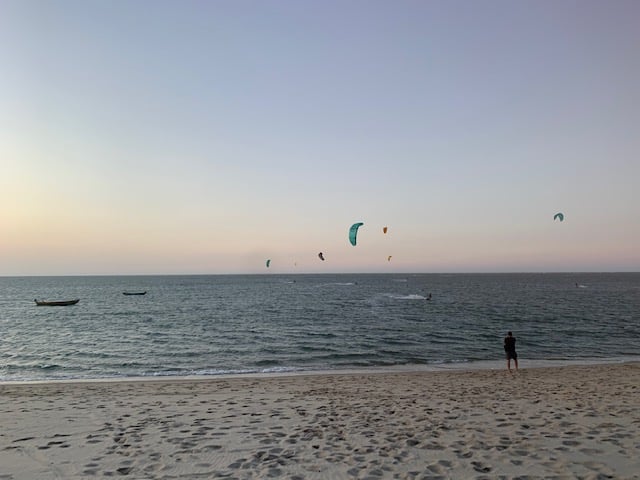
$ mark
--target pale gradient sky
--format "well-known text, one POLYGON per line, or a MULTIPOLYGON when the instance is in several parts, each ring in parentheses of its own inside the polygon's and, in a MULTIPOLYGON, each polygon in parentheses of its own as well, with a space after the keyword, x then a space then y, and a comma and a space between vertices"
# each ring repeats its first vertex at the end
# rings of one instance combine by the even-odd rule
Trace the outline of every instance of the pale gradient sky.
POLYGON ((618 271, 640 271, 640 5, 639 1, 256 1, 0 1, 0 275, 207 273, 618 271), (356 221, 364 222, 356 248, 348 244, 347 229, 356 221), (562 224, 552 219, 559 210, 567 216, 562 224))

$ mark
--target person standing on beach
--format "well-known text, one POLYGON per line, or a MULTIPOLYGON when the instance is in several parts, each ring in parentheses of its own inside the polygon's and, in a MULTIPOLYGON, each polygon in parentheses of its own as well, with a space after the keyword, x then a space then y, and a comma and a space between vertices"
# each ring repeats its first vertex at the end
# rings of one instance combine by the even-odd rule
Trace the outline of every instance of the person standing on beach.
POLYGON ((517 353, 515 347, 516 342, 516 338, 513 336, 510 330, 504 340, 504 348, 506 355, 507 363, 507 367, 510 372, 511 368, 511 360, 514 360, 515 369, 518 370, 518 364, 517 353))

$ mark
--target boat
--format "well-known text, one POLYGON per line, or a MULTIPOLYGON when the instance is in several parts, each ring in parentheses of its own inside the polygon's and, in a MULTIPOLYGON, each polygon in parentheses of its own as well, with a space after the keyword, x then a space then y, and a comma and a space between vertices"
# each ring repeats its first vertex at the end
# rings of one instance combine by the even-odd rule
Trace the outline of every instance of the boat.
POLYGON ((123 292, 124 295, 146 295, 147 292, 145 291, 143 292, 123 292))
POLYGON ((34 300, 37 306, 68 306, 77 304, 79 301, 79 299, 72 300, 58 301, 39 301, 36 299, 34 300))

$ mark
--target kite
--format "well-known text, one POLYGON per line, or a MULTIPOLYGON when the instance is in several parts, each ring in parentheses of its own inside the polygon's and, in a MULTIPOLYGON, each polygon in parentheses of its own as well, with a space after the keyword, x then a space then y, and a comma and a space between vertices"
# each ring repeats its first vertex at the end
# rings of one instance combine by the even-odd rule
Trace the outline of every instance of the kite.
POLYGON ((318 256, 323 262, 325 259, 322 252, 321 251, 318 255, 318 256))
POLYGON ((554 220, 558 219, 562 222, 564 220, 564 216, 563 213, 558 213, 554 215, 554 220))
POLYGON ((269 260, 266 260, 266 267, 269 268, 270 266, 271 259, 267 259, 269 260))
POLYGON ((386 227, 383 227, 383 233, 385 234, 387 233, 388 227, 384 226, 386 227))
POLYGON ((388 261, 390 261, 392 257, 393 256, 388 256, 388 261))
POLYGON ((361 222, 357 222, 359 223, 355 223, 350 227, 349 234, 349 239, 350 243, 354 246, 356 245, 356 239, 358 230, 360 226, 365 225, 361 222))

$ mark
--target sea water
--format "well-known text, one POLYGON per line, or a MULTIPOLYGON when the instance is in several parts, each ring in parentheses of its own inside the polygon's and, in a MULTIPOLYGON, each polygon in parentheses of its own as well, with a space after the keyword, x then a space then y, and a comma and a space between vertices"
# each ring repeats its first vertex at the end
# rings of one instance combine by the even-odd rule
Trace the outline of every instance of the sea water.
POLYGON ((211 375, 358 369, 415 369, 492 367, 504 368, 503 338, 510 329, 516 337, 521 366, 532 365, 640 360, 640 273, 551 274, 403 274, 155 276, 53 277, 0 277, 0 381, 123 378, 127 377, 211 375), (77 305, 64 307, 35 306, 34 298, 48 300, 81 299, 77 305), (145 296, 124 296, 124 291, 147 291, 145 296))

